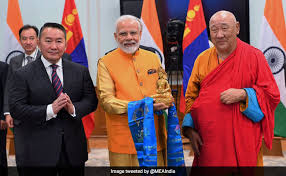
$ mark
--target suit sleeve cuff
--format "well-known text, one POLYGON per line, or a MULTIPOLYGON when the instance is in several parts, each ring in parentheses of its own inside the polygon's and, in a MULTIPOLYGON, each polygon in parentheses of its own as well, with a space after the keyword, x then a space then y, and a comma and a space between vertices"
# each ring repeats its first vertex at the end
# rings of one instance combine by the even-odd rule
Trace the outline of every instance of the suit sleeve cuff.
POLYGON ((247 100, 247 105, 245 109, 241 109, 241 112, 251 120, 254 122, 258 122, 261 121, 264 116, 263 112, 262 112, 258 102, 255 90, 252 88, 244 88, 244 89, 246 92, 248 97, 247 100))
POLYGON ((182 127, 190 127, 194 128, 194 123, 190 113, 187 113, 184 117, 183 124, 182 122, 182 127))
POLYGON ((7 119, 6 118, 6 115, 10 115, 10 112, 4 112, 3 114, 5 115, 1 116, 2 121, 3 120, 7 119), (3 116, 3 119, 2 118, 3 116))
POLYGON ((73 116, 71 117, 76 117, 76 113, 74 105, 73 107, 74 111, 73 112, 75 113, 69 115, 73 116))
POLYGON ((54 114, 52 107, 52 104, 49 104, 47 107, 47 109, 46 114, 47 112, 46 117, 46 121, 47 121, 53 118, 56 118, 57 114, 54 114))

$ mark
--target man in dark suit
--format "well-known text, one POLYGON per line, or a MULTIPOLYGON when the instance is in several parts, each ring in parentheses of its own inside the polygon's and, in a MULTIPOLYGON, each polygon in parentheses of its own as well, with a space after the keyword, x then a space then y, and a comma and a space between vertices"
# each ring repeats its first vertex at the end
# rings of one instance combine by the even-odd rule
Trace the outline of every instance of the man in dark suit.
MULTIPOLYGON (((24 66, 33 61, 37 58, 40 57, 41 53, 37 46, 38 44, 38 35, 39 31, 37 27, 27 24, 20 28, 19 33, 20 44, 24 50, 24 53, 18 55, 10 59, 10 68, 8 72, 8 80, 12 79, 12 72, 24 66)), ((9 128, 13 128, 14 127, 13 123, 13 119, 10 114, 9 109, 8 98, 9 100, 9 93, 8 89, 5 90, 4 99, 4 111, 5 119, 9 128)), ((64 54, 62 58, 66 59, 71 60, 71 58, 69 54, 65 53, 64 54)), ((8 85, 7 88, 9 87, 8 85)))
POLYGON ((7 128, 7 124, 6 124, 3 112, 3 105, 4 91, 5 85, 8 69, 8 65, 2 62, 0 62, 0 83, 1 81, 0 88, 0 175, 7 176, 7 165, 6 146, 6 140, 7 128))
MULTIPOLYGON (((20 44, 24 50, 24 53, 23 53, 11 58, 9 64, 10 64, 10 68, 8 72, 8 80, 12 80, 12 73, 22 67, 27 65, 27 64, 32 62, 41 55, 41 51, 38 48, 38 37, 39 31, 37 27, 27 24, 20 28, 19 33, 20 44)), ((4 98, 4 113, 5 119, 9 128, 13 128, 14 127, 14 123, 13 119, 10 114, 9 109, 9 105, 8 101, 9 97, 9 92, 7 88, 10 86, 5 86, 7 87, 5 91, 4 98)), ((63 58, 66 59, 71 60, 70 54, 64 53, 63 58)))
POLYGON ((40 30, 39 42, 38 45, 42 53, 42 56, 26 66, 14 72, 12 82, 9 88, 10 97, 9 98, 10 112, 13 118, 18 121, 14 126, 16 157, 17 166, 22 167, 20 175, 57 175, 58 172, 61 175, 84 175, 84 165, 88 157, 87 148, 87 143, 81 118, 95 110, 97 105, 97 100, 95 90, 89 72, 87 68, 78 64, 61 58, 66 48, 66 31, 62 25, 55 23, 46 23, 40 30), (45 167, 40 169, 35 169, 35 167, 45 167), (32 169, 26 167, 33 167, 32 169))
MULTIPOLYGON (((19 35, 20 43, 25 52, 21 54, 14 57, 10 59, 10 66, 8 74, 8 84, 12 78, 12 72, 30 63, 40 56, 41 54, 38 48, 37 49, 38 37, 38 28, 35 26, 29 25, 27 24, 20 28, 19 33, 19 35)), ((7 124, 9 128, 13 128, 13 119, 10 114, 9 110, 9 106, 8 102, 9 94, 8 87, 10 86, 6 86, 6 88, 4 96, 4 113, 7 124)))

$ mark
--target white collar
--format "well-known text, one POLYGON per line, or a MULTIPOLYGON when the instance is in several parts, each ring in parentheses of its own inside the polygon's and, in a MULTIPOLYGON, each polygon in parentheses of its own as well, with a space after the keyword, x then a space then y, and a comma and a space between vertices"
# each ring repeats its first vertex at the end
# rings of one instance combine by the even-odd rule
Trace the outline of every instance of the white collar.
POLYGON ((39 51, 38 47, 35 47, 37 48, 33 51, 34 52, 29 55, 25 53, 25 58, 28 56, 30 56, 34 59, 36 59, 38 51, 39 51))
MULTIPOLYGON (((43 55, 42 54, 41 59, 45 67, 46 68, 47 68, 54 63, 51 63, 47 60, 45 59, 43 55)), ((57 67, 62 67, 62 58, 60 58, 58 62, 55 64, 59 66, 57 67)))

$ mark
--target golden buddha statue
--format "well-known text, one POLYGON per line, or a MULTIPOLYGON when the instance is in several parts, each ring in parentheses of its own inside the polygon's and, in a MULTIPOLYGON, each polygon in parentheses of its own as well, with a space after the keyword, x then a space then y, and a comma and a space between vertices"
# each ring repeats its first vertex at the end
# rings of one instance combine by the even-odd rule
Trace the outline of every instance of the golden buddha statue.
POLYGON ((163 103, 167 106, 171 106, 174 101, 174 99, 171 93, 171 89, 168 83, 167 77, 167 73, 165 71, 162 67, 159 67, 157 71, 158 71, 159 79, 157 81, 156 94, 151 96, 154 99, 155 103, 163 103))

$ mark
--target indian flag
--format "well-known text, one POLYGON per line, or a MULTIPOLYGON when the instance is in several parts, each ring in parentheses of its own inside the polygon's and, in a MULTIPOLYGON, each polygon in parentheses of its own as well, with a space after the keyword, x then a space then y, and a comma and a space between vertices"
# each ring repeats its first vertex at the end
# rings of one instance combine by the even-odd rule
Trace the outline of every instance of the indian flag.
POLYGON ((286 72, 286 30, 285 21, 282 3, 282 0, 266 0, 265 8, 264 11, 264 15, 262 23, 262 27, 260 47, 261 50, 264 54, 266 58, 274 76, 280 91, 280 96, 281 101, 278 106, 275 112, 275 124, 274 135, 279 136, 286 137, 286 93, 286 82, 285 78, 286 72))
POLYGON ((143 28, 141 40, 140 44, 145 46, 154 48, 155 49, 157 54, 161 56, 161 62, 164 69, 165 67, 165 63, 163 53, 163 46, 161 32, 160 26, 157 13, 156 7, 155 0, 144 0, 143 3, 142 7, 141 20, 143 24, 143 28))
POLYGON ((9 58, 10 58, 14 56, 20 54, 18 53, 23 52, 23 49, 20 44, 19 40, 19 36, 18 34, 19 30, 23 25, 23 23, 19 6, 18 1, 19 0, 9 0, 8 3, 7 15, 6 22, 4 26, 5 35, 4 37, 5 41, 5 45, 3 49, 4 57, 1 57, 1 61, 9 61, 8 57, 9 58))

